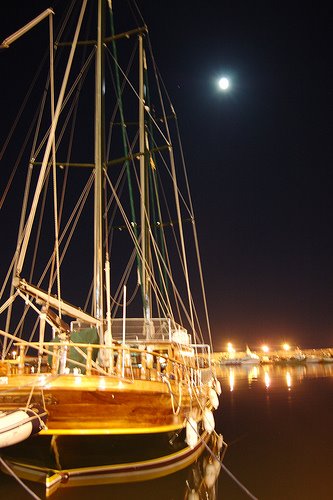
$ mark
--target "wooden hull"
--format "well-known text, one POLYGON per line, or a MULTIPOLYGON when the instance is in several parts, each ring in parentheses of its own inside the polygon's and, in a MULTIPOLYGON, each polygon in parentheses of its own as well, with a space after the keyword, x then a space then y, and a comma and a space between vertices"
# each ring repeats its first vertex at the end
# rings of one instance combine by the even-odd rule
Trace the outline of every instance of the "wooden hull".
POLYGON ((184 382, 169 382, 146 380, 121 381, 116 378, 93 375, 59 375, 55 376, 47 374, 31 375, 15 375, 1 378, 0 393, 0 411, 26 406, 33 386, 32 403, 45 404, 48 415, 47 426, 41 433, 57 435, 66 434, 78 435, 91 434, 142 434, 172 431, 184 427, 184 421, 190 414, 198 421, 202 419, 202 410, 209 404, 208 391, 196 391, 184 382))

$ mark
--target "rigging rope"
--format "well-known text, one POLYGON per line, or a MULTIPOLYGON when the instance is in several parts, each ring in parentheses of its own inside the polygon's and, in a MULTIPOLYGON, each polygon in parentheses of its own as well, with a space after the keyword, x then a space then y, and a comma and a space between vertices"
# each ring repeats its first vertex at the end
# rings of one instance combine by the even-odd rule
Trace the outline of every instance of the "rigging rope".
POLYGON ((175 416, 179 415, 180 409, 181 409, 182 397, 182 392, 181 381, 179 378, 178 387, 178 391, 179 393, 178 398, 177 409, 175 410, 174 400, 175 398, 174 394, 172 391, 171 385, 169 380, 168 379, 165 375, 162 375, 162 381, 165 382, 168 388, 170 396, 171 396, 171 401, 173 413, 175 416))
POLYGON ((0 456, 0 462, 2 465, 13 478, 22 486, 31 497, 37 500, 41 500, 41 498, 34 493, 15 473, 9 466, 5 460, 0 456))
POLYGON ((198 432, 197 429, 195 429, 190 420, 186 417, 186 419, 189 424, 196 433, 199 439, 204 445, 205 447, 214 459, 218 461, 222 468, 229 476, 243 491, 245 493, 253 500, 258 500, 258 498, 254 495, 242 484, 240 480, 237 479, 235 475, 231 473, 231 472, 223 463, 220 458, 216 455, 202 438, 198 432))

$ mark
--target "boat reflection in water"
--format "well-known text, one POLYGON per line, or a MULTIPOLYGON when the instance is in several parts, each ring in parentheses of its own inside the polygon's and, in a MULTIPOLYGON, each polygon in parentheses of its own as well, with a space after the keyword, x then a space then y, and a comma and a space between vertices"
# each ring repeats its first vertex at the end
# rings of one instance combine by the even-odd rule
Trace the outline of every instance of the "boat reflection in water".
POLYGON ((213 438, 213 446, 211 451, 207 450, 201 455, 199 460, 189 469, 189 479, 186 480, 186 486, 185 499, 190 500, 202 500, 200 499, 214 500, 218 499, 217 489, 219 475, 221 470, 222 463, 227 447, 223 441, 222 435, 218 436, 214 435, 213 438))
MULTIPOLYGON (((45 485, 45 478, 41 478, 41 469, 33 466, 25 467, 24 462, 24 456, 6 459, 6 463, 16 475, 22 479, 27 487, 41 498, 88 498, 89 494, 98 494, 102 499, 107 495, 116 498, 154 498, 157 491, 160 500, 170 498, 170 494, 174 494, 173 498, 192 500, 199 500, 203 499, 218 500, 217 485, 222 463, 227 447, 221 435, 213 432, 206 441, 202 441, 203 446, 195 461, 187 462, 186 466, 180 461, 170 464, 166 467, 159 466, 156 460, 146 460, 146 467, 137 468, 135 463, 127 464, 113 468, 108 465, 103 472, 102 467, 99 475, 90 474, 91 467, 86 467, 86 474, 82 475, 82 466, 80 470, 80 475, 75 478, 75 469, 68 469, 68 476, 66 481, 65 470, 62 471, 62 481, 55 480, 59 472, 55 470, 49 474, 45 485)), ((1 484, 5 486, 5 493, 23 493, 22 487, 12 477, 1 475, 1 484), (6 487, 6 481, 8 485, 8 491, 6 487)), ((88 463, 91 458, 88 450, 82 451, 82 463, 88 463)), ((100 458, 103 462, 103 453, 104 449, 102 443, 98 443, 100 458)), ((67 464, 70 465, 70 453, 66 455, 67 464)), ((24 443, 21 449, 24 454, 24 443)))

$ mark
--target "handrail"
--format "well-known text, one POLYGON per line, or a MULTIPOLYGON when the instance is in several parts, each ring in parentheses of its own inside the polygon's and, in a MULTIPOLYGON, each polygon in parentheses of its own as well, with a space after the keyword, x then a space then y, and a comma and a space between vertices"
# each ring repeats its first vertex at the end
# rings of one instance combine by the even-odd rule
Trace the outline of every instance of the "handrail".
MULTIPOLYGON (((42 369, 42 359, 45 355, 49 357, 47 365, 47 371, 54 375, 59 373, 59 365, 63 366, 63 371, 59 374, 70 374, 71 367, 74 375, 81 375, 80 368, 87 375, 97 375, 117 378, 119 380, 130 382, 135 379, 163 381, 165 376, 170 380, 174 380, 178 383, 189 379, 194 386, 202 383, 201 374, 203 369, 210 369, 209 365, 199 367, 197 362, 198 358, 204 359, 197 355, 192 358, 185 358, 179 359, 167 353, 122 345, 105 346, 100 344, 76 343, 68 341, 62 342, 44 342, 42 345, 38 342, 15 341, 15 345, 20 349, 15 363, 5 361, 1 364, 7 366, 9 375, 13 369, 20 375, 26 373, 26 363, 30 360, 35 360, 37 367, 37 372, 32 371, 35 367, 30 367, 30 373, 38 374, 46 370, 42 369), (107 350, 112 352, 112 366, 104 366, 97 363, 93 358, 93 352, 95 350, 107 350), (69 348, 75 348, 85 362, 68 357, 69 348), (29 347, 41 353, 37 356, 26 356, 26 350, 29 347), (138 363, 133 363, 132 354, 141 356, 138 363), (126 376, 122 368, 124 363, 126 370, 126 376)), ((147 341, 147 345, 152 344, 147 341)))

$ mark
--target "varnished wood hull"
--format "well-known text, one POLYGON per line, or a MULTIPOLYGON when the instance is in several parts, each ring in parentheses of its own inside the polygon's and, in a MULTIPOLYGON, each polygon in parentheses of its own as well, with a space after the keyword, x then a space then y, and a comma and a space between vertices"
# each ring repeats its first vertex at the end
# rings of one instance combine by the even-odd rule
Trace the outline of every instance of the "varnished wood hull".
POLYGON ((79 435, 90 434, 140 434, 172 431, 184 427, 186 420, 190 415, 199 421, 202 417, 202 411, 209 403, 207 392, 203 390, 199 393, 183 382, 169 382, 145 380, 137 380, 126 382, 111 377, 71 375, 62 375, 54 376, 46 374, 38 375, 16 375, 7 377, 5 383, 0 384, 0 410, 14 409, 25 406, 30 397, 32 403, 44 404, 48 413, 47 428, 41 433, 58 435, 65 434, 79 435), (32 386, 34 391, 31 397, 30 393, 32 386))

